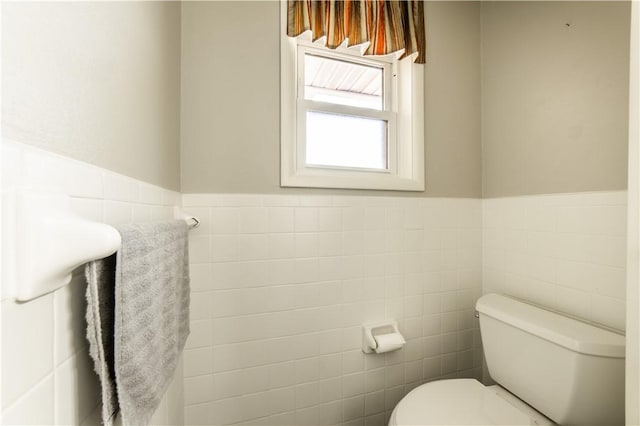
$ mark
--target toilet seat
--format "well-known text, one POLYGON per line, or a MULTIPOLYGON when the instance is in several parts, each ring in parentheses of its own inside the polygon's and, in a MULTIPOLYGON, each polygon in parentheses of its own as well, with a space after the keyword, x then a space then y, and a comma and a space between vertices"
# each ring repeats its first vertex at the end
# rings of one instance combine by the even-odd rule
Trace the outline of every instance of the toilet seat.
POLYGON ((474 379, 452 379, 431 382, 417 387, 408 394, 398 403, 393 412, 389 424, 391 426, 428 425, 553 425, 554 423, 499 386, 491 386, 487 387, 474 379))

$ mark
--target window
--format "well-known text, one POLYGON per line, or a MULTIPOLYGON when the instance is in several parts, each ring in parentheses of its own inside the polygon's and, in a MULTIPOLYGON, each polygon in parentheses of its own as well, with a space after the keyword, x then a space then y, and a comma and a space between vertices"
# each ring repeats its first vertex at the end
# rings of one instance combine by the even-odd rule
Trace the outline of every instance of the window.
POLYGON ((383 56, 362 56, 359 47, 342 47, 332 50, 303 37, 289 38, 283 32, 281 43, 281 185, 296 187, 351 188, 424 191, 423 102, 423 78, 422 65, 414 64, 409 58, 400 62, 395 54, 383 56))
POLYGON ((302 163, 307 167, 340 168, 357 170, 388 171, 390 148, 396 146, 392 141, 395 129, 395 113, 391 112, 390 87, 391 64, 387 62, 368 60, 342 55, 320 48, 298 46, 298 57, 297 62, 299 79, 297 97, 298 141, 305 141, 299 145, 302 163))

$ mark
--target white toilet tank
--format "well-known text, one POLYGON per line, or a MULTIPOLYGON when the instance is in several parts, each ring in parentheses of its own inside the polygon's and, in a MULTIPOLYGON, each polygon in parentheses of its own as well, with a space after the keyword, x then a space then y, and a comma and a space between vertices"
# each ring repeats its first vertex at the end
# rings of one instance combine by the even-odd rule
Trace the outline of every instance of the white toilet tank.
POLYGON ((476 309, 480 315, 480 326, 485 356, 490 375, 499 384, 557 423, 563 425, 624 425, 624 364, 625 340, 624 336, 497 294, 486 294, 477 301, 476 309))

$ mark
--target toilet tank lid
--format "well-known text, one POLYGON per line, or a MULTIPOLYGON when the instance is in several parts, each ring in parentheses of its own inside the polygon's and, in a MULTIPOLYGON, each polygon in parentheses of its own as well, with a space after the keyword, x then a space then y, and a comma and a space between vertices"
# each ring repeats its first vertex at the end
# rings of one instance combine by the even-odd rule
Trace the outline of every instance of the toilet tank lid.
POLYGON ((479 298, 476 305, 476 309, 479 313, 493 318, 536 336, 554 343, 576 352, 596 356, 619 358, 625 358, 625 336, 618 334, 523 302, 497 294, 488 294, 479 298))

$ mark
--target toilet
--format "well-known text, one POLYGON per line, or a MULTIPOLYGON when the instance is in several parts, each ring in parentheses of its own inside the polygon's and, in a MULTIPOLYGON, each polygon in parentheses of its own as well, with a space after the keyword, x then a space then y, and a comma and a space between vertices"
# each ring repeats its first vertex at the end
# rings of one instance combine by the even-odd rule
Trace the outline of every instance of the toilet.
POLYGON ((431 425, 624 425, 624 367, 625 339, 622 335, 507 297, 495 294, 488 294, 481 297, 476 304, 486 362, 490 376, 498 385, 486 386, 474 379, 454 379, 435 381, 419 386, 406 395, 396 406, 389 421, 389 426, 431 425))

